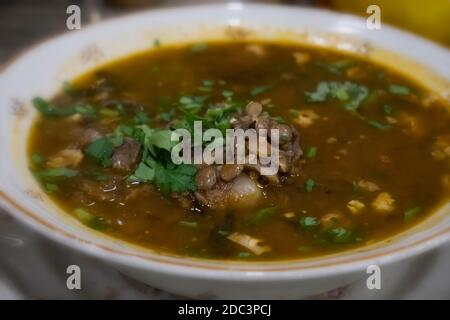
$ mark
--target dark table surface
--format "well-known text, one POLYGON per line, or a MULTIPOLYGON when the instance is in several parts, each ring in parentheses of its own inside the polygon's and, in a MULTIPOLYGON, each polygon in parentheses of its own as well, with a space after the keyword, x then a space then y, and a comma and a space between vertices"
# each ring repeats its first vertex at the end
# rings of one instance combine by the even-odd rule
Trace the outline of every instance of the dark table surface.
MULTIPOLYGON (((67 7, 72 4, 79 5, 81 9, 81 14, 82 24, 92 23, 101 19, 134 11, 148 9, 165 6, 174 6, 205 3, 219 3, 228 2, 225 0, 140 0, 148 3, 147 5, 139 6, 123 6, 113 5, 114 0, 0 0, 0 64, 4 63, 16 53, 25 48, 49 36, 64 32, 66 30, 66 20, 68 16, 66 12, 67 7)), ((301 4, 308 4, 312 2, 311 0, 260 0, 259 1, 241 0, 241 2, 255 2, 278 3, 301 4)))

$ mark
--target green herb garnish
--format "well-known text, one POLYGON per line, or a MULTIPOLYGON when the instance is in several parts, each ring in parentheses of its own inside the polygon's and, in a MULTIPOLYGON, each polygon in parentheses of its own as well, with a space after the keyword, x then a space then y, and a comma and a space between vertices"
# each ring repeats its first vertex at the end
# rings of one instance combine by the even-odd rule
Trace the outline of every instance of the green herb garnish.
POLYGON ((383 106, 383 110, 386 115, 391 115, 393 111, 393 107, 391 105, 385 104, 383 106))
POLYGON ((31 157, 31 159, 33 164, 37 165, 41 164, 44 160, 44 158, 39 154, 33 154, 31 157))
POLYGON ((389 92, 396 95, 409 95, 411 92, 410 88, 407 87, 402 85, 392 84, 391 84, 388 89, 389 89, 389 92))
POLYGON ((404 217, 405 221, 409 221, 414 218, 422 211, 421 207, 412 207, 414 208, 407 209, 404 213, 404 217))
POLYGON ((246 259, 252 256, 253 255, 249 252, 239 252, 237 256, 240 259, 246 259))
POLYGON ((50 193, 54 193, 59 191, 59 186, 57 184, 53 183, 46 183, 45 186, 46 192, 50 193))
POLYGON ((103 231, 107 229, 108 227, 108 223, 103 219, 105 218, 98 217, 94 215, 86 210, 82 208, 76 208, 74 211, 75 216, 85 225, 91 228, 99 231, 103 231))
POLYGON ((191 51, 194 52, 200 52, 204 51, 208 48, 208 44, 206 43, 199 43, 195 44, 191 47, 191 51))
POLYGON ((317 151, 317 147, 310 147, 307 151, 306 155, 308 158, 312 158, 316 157, 317 151))
POLYGON ((310 230, 315 228, 319 226, 320 224, 320 220, 316 217, 301 217, 299 220, 299 224, 302 229, 306 230, 310 230))
POLYGON ((105 167, 111 165, 111 158, 115 149, 123 143, 123 138, 114 136, 112 137, 106 137, 100 138, 91 143, 85 150, 85 154, 92 158, 105 167))
POLYGON ((312 192, 313 189, 315 185, 315 181, 312 179, 308 179, 306 182, 305 187, 307 192, 312 192))
POLYGON ((150 122, 150 120, 148 116, 145 112, 141 111, 140 111, 136 113, 134 119, 134 123, 138 124, 136 125, 149 124, 150 122))
POLYGON ((345 102, 344 107, 346 110, 354 112, 358 109, 361 103, 367 98, 369 91, 367 87, 350 82, 320 82, 317 86, 314 92, 304 92, 309 102, 324 102, 331 99, 337 99, 341 101, 345 102))
POLYGON ((252 89, 250 93, 251 95, 251 96, 255 97, 256 96, 264 93, 268 91, 273 87, 269 85, 260 85, 262 86, 258 86, 252 89))
POLYGON ((76 176, 78 173, 78 171, 73 169, 65 168, 53 168, 51 169, 43 170, 36 173, 37 176, 41 178, 49 178, 66 177, 68 178, 76 176))
POLYGON ((172 163, 170 156, 171 149, 177 142, 171 140, 172 132, 171 130, 152 129, 147 126, 142 126, 136 129, 135 136, 144 147, 142 160, 135 171, 130 177, 131 180, 143 182, 153 182, 160 190, 164 194, 169 194, 173 192, 196 191, 195 177, 197 169, 194 165, 186 164, 176 165, 172 163))
POLYGON ((251 225, 255 225, 260 223, 267 219, 278 211, 278 206, 272 206, 274 207, 269 207, 261 209, 256 212, 255 216, 251 218, 249 222, 251 225))
POLYGON ((64 82, 63 83, 63 89, 64 93, 70 96, 72 96, 76 94, 77 90, 70 82, 66 81, 64 82))
POLYGON ((180 220, 178 223, 178 225, 184 227, 192 229, 194 229, 198 227, 198 223, 196 222, 180 220))
POLYGON ((382 131, 386 131, 392 128, 391 127, 390 125, 379 123, 381 122, 370 120, 372 121, 368 121, 368 124, 373 127, 377 129, 382 131))

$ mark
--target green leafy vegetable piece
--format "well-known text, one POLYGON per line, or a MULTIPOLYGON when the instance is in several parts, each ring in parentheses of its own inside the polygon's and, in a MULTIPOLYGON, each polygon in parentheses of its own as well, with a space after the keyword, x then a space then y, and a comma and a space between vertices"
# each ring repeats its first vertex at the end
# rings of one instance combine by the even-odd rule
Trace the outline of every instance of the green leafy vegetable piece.
POLYGON ((149 182, 154 180, 155 172, 155 170, 147 165, 146 163, 141 162, 133 174, 130 178, 132 180, 144 182, 149 182))
POLYGON ((172 110, 168 112, 164 112, 157 115, 156 117, 157 119, 162 121, 169 122, 173 120, 174 116, 174 111, 172 108, 172 110))
POLYGON ((251 96, 255 97, 256 96, 264 93, 268 91, 273 87, 269 85, 260 85, 262 86, 258 86, 252 89, 250 93, 251 95, 251 96))
POLYGON ((115 135, 111 137, 103 137, 96 140, 91 143, 85 150, 85 154, 92 158, 105 167, 111 165, 111 157, 113 153, 115 148, 119 146, 123 143, 123 137, 115 135))
POLYGON ((173 192, 196 191, 196 186, 195 177, 197 169, 194 165, 182 164, 181 165, 165 167, 159 163, 155 161, 154 166, 155 171, 154 182, 159 188, 162 193, 167 195, 173 192))
POLYGON ((167 151, 171 151, 172 147, 178 143, 177 141, 171 141, 171 137, 173 132, 172 130, 156 130, 151 136, 151 144, 159 148, 163 149, 167 151))
POLYGON ((409 95, 411 92, 410 88, 407 87, 402 85, 392 84, 391 84, 388 89, 390 93, 397 95, 409 95))
POLYGON ((414 207, 409 209, 404 212, 404 217, 405 221, 409 221, 416 217, 422 210, 421 207, 414 207))
POLYGON ((179 102, 182 106, 182 108, 186 111, 198 111, 203 105, 205 101, 208 97, 206 96, 184 96, 180 97, 179 102))
POLYGON ((340 244, 349 243, 353 241, 354 241, 353 233, 349 230, 345 228, 341 227, 334 227, 336 228, 331 228, 326 231, 326 233, 328 236, 330 241, 334 243, 340 244))
POLYGON ((315 63, 320 66, 324 68, 329 72, 335 75, 339 75, 349 67, 353 64, 353 61, 346 59, 342 59, 344 60, 339 60, 331 63, 327 63, 322 61, 315 63))
POLYGON ((178 225, 186 228, 194 229, 198 227, 198 223, 197 222, 189 221, 180 220, 178 223, 178 225))
POLYGON ((107 229, 109 225, 108 224, 103 218, 99 217, 96 216, 86 210, 82 208, 76 208, 74 211, 75 216, 85 225, 91 228, 99 231, 103 231, 107 229))
POLYGON ((63 117, 68 116, 74 114, 74 110, 75 109, 66 107, 64 108, 57 107, 44 99, 39 97, 37 97, 32 100, 33 105, 36 109, 44 115, 46 116, 53 117, 63 117))
POLYGON ((306 253, 313 251, 313 247, 304 245, 297 247, 297 251, 301 252, 306 253))
POLYGON ((65 168, 50 168, 52 169, 43 170, 36 173, 38 177, 43 178, 49 178, 66 177, 68 178, 76 176, 78 173, 78 171, 73 169, 65 168))
POLYGON ((377 129, 382 131, 386 131, 390 129, 391 129, 391 125, 385 124, 379 123, 381 122, 370 120, 372 121, 368 121, 369 125, 377 129))
POLYGON ((139 124, 137 125, 149 124, 150 122, 150 120, 148 116, 145 112, 141 111, 140 111, 136 113, 134 119, 134 123, 139 124))
POLYGON ((196 43, 198 44, 194 44, 191 48, 191 51, 196 53, 204 51, 208 49, 208 44, 206 43, 196 43))
POLYGON ((312 192, 313 189, 315 185, 315 181, 312 179, 308 179, 306 182, 305 187, 307 192, 312 192))
POLYGON ((249 252, 239 252, 237 256, 240 259, 246 259, 252 256, 253 255, 249 252))
POLYGON ((278 211, 278 206, 272 206, 274 207, 269 207, 258 210, 253 218, 251 218, 249 222, 251 225, 255 225, 260 223, 264 221, 274 214, 278 211))
POLYGON ((324 102, 331 99, 337 99, 345 102, 344 107, 346 110, 354 112, 358 109, 360 105, 367 97, 369 93, 369 89, 367 87, 350 82, 320 82, 316 87, 315 91, 311 92, 304 92, 309 102, 324 102))
POLYGON ((110 118, 118 117, 120 114, 120 112, 116 110, 112 110, 107 108, 104 108, 99 111, 100 115, 101 115, 105 117, 112 117, 110 118))
POLYGON ((383 110, 386 115, 391 115, 393 111, 393 107, 391 105, 385 104, 383 106, 383 110))
POLYGON ((96 116, 97 110, 91 105, 88 104, 84 105, 78 104, 74 106, 73 105, 74 110, 73 114, 77 113, 81 115, 86 118, 91 118, 96 116))
POLYGON ((96 170, 89 170, 86 174, 91 177, 98 181, 105 181, 107 180, 107 176, 96 170))
POLYGON ((222 94, 225 98, 230 99, 233 97, 234 93, 231 91, 227 90, 224 90, 223 89, 222 94))
POLYGON ((41 164, 44 160, 44 158, 39 154, 33 154, 31 158, 31 159, 33 163, 33 164, 37 165, 41 164))
POLYGON ((49 102, 42 98, 37 97, 32 100, 32 102, 35 108, 45 116, 54 117, 66 117, 78 113, 85 117, 92 117, 96 115, 96 110, 93 106, 89 105, 84 105, 78 104, 68 107, 58 107, 49 102))
POLYGON ((317 153, 317 147, 310 147, 307 151, 306 155, 308 158, 312 158, 316 157, 317 153))
POLYGON ((77 89, 68 81, 64 81, 66 82, 63 82, 63 89, 64 93, 70 96, 72 96, 76 94, 77 93, 77 89))
POLYGON ((309 216, 307 217, 301 217, 299 220, 299 224, 301 228, 308 231, 317 227, 320 225, 320 220, 316 217, 309 216))
POLYGON ((59 191, 59 186, 57 184, 53 183, 46 183, 45 186, 46 191, 49 193, 54 193, 59 191))

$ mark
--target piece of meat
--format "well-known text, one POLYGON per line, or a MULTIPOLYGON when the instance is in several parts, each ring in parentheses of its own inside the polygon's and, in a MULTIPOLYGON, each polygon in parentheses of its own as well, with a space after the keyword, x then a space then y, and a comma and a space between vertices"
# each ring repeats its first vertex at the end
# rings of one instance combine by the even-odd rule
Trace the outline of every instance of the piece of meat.
POLYGON ((216 173, 216 169, 214 166, 210 165, 208 166, 204 166, 200 168, 196 175, 196 182, 198 189, 203 190, 208 190, 213 188, 216 183, 217 178, 216 173))
POLYGON ((122 145, 115 149, 112 158, 113 168, 117 170, 124 171, 131 171, 138 163, 141 151, 141 145, 136 140, 129 138, 124 138, 122 145))
POLYGON ((243 169, 244 169, 243 165, 233 164, 227 164, 223 165, 220 171, 220 176, 222 180, 228 182, 233 180, 242 173, 243 169))

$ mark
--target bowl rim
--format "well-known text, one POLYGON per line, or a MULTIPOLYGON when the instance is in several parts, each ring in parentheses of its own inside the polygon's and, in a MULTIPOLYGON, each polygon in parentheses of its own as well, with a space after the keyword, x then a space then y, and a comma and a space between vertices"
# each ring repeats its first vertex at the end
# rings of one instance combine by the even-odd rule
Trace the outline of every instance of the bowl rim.
MULTIPOLYGON (((171 264, 166 261, 157 259, 158 253, 154 253, 154 257, 136 255, 97 244, 60 229, 24 207, 0 188, 0 206, 17 219, 40 234, 61 244, 91 256, 98 257, 118 265, 128 266, 143 270, 153 270, 167 274, 181 274, 196 278, 211 278, 225 280, 229 280, 231 274, 234 280, 261 280, 261 276, 266 281, 296 278, 312 278, 345 273, 364 269, 369 265, 376 263, 385 265, 396 262, 432 249, 450 240, 450 226, 435 234, 423 238, 396 249, 388 250, 387 246, 383 252, 355 260, 351 259, 323 264, 318 261, 319 266, 292 266, 292 268, 276 268, 276 265, 285 265, 296 261, 286 260, 276 261, 271 263, 275 268, 253 271, 247 268, 241 269, 233 265, 233 261, 228 265, 217 266, 201 265, 192 259, 180 257, 174 258, 178 263, 171 264)), ((228 3, 222 4, 193 5, 169 8, 151 9, 136 13, 131 13, 106 19, 99 23, 85 26, 80 32, 89 32, 92 28, 109 23, 123 22, 127 19, 147 15, 156 15, 162 12, 174 14, 181 14, 187 10, 230 10, 230 5, 239 5, 245 10, 251 10, 255 8, 266 10, 299 10, 319 14, 323 14, 360 19, 352 15, 338 13, 322 9, 267 4, 228 3)), ((0 70, 0 77, 10 69, 17 61, 50 42, 66 36, 66 34, 59 34, 43 40, 17 54, 6 63, 0 70)), ((407 36, 424 44, 439 48, 439 45, 415 35, 386 25, 387 30, 395 30, 398 34, 407 36)))

